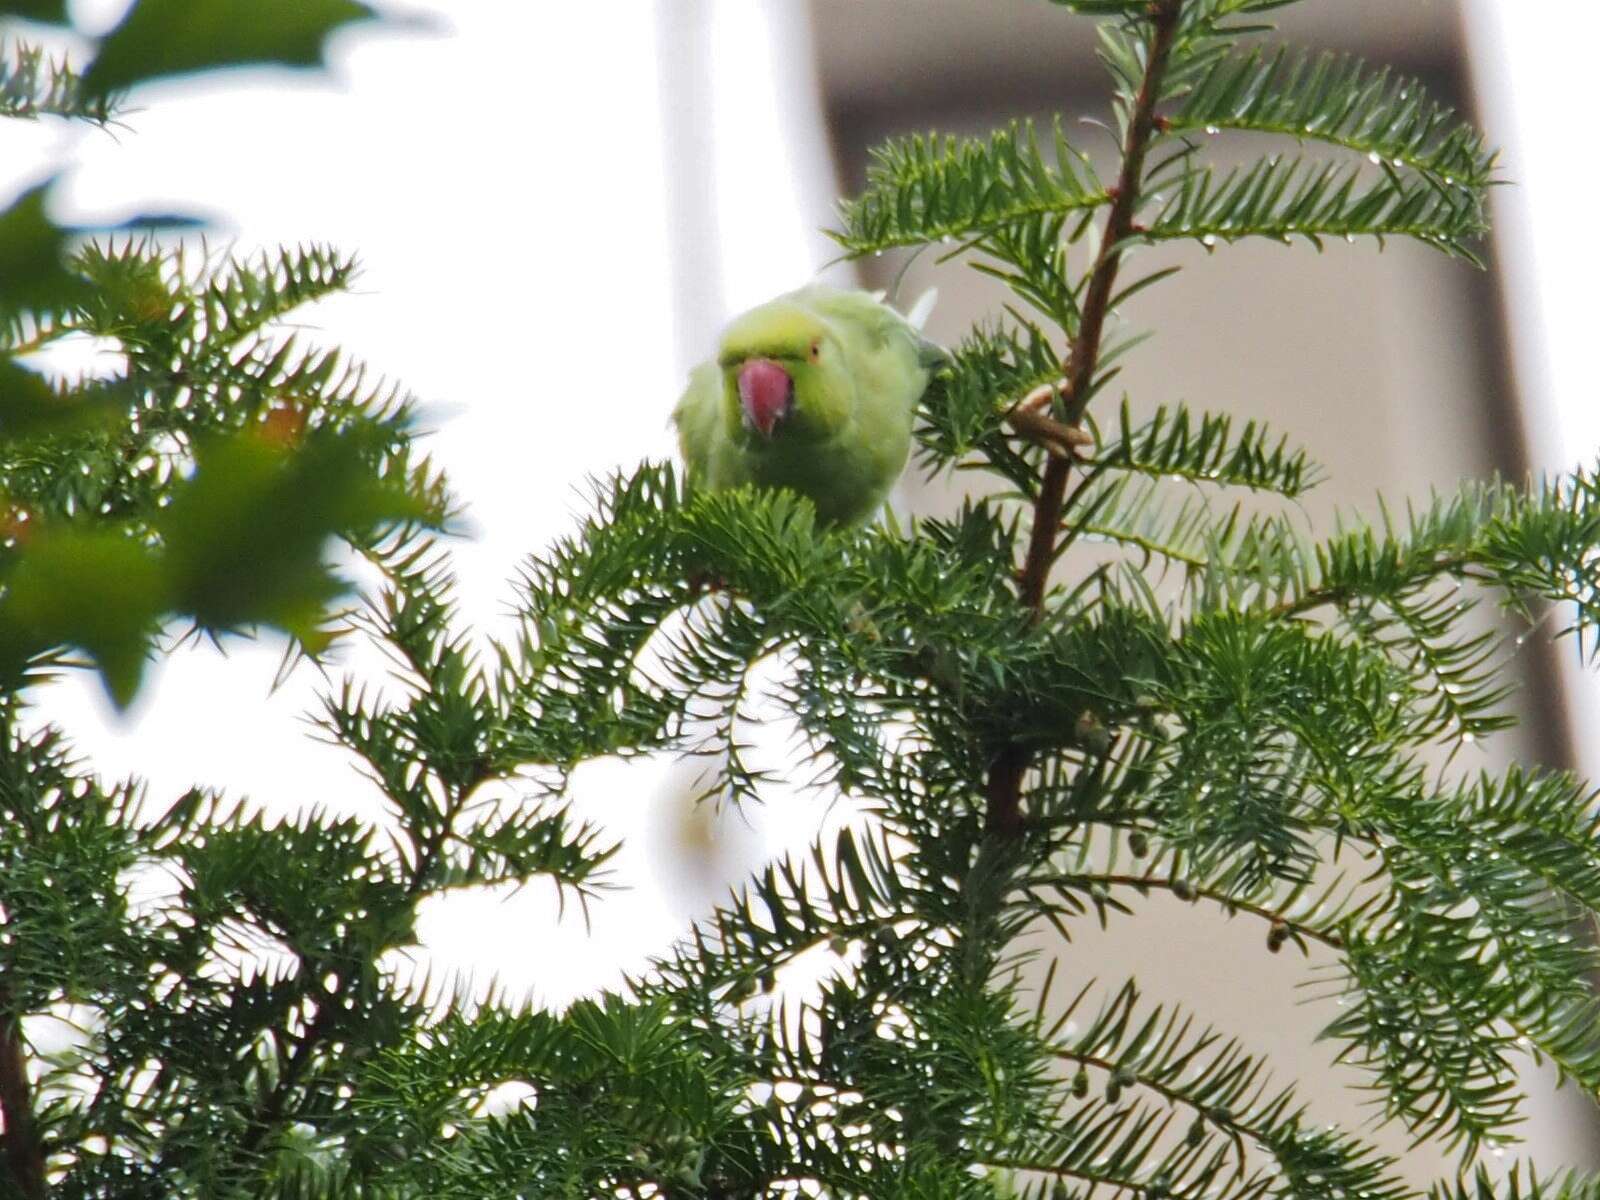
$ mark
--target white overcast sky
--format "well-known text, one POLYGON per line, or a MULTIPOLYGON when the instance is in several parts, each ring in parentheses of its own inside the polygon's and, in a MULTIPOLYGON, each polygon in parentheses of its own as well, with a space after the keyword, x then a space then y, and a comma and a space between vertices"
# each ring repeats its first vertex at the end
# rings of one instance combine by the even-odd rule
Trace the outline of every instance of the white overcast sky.
MULTIPOLYGON (((725 316, 809 278, 828 253, 814 229, 826 221, 831 187, 800 0, 622 0, 558 6, 487 0, 443 0, 406 11, 431 15, 431 30, 402 25, 340 36, 326 76, 254 71, 142 89, 124 134, 0 125, 2 182, 15 190, 56 164, 71 166, 61 216, 115 219, 141 209, 186 209, 215 217, 212 240, 247 249, 308 240, 357 251, 366 267, 356 292, 306 315, 307 335, 341 345, 423 397, 437 434, 430 443, 470 508, 477 536, 459 549, 463 605, 475 624, 491 628, 503 613, 516 561, 571 525, 585 476, 672 450, 666 419, 688 366, 725 316)), ((1571 222, 1595 193, 1586 155, 1570 153, 1570 121, 1600 28, 1593 0, 1469 0, 1469 23, 1492 136, 1509 150, 1498 209, 1516 326, 1514 350, 1539 463, 1554 468, 1593 458, 1600 438, 1592 365, 1600 245, 1571 222)), ((130 718, 109 717, 90 680, 70 680, 42 702, 108 774, 140 773, 160 797, 199 782, 222 783, 277 809, 308 803, 370 813, 371 798, 343 755, 309 740, 300 719, 320 684, 309 670, 269 697, 278 648, 237 646, 226 663, 207 649, 184 652, 154 676, 130 718)), ((634 967, 682 926, 686 889, 637 873, 635 892, 607 902, 591 938, 574 922, 552 933, 545 894, 460 901, 427 925, 448 966, 488 961, 507 983, 553 1001, 613 979, 616 964, 634 967)), ((637 847, 630 866, 676 853, 703 899, 738 863, 796 833, 792 812, 691 832, 662 767, 598 763, 579 778, 586 811, 607 816, 637 847)), ((110 0, 79 9, 120 9, 110 0)))

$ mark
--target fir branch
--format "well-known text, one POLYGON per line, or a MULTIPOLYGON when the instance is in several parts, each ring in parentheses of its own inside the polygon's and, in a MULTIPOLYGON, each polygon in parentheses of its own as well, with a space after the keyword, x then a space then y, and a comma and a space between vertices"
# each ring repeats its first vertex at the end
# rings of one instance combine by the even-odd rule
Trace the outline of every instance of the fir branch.
MULTIPOLYGON (((1466 485, 1458 494, 1407 510, 1403 521, 1383 506, 1376 526, 1342 517, 1343 531, 1317 545, 1280 516, 1222 521, 1202 556, 1195 533, 1174 542, 1176 548, 1207 563, 1190 577, 1194 596, 1202 608, 1255 609, 1274 619, 1305 619, 1329 608, 1340 627, 1380 648, 1411 675, 1417 698, 1429 704, 1417 710, 1417 737, 1475 740, 1507 725, 1498 704, 1507 694, 1496 669, 1502 640, 1494 632, 1460 633, 1457 626, 1483 592, 1497 594, 1501 606, 1527 618, 1536 598, 1560 604, 1572 615, 1566 631, 1584 640, 1600 612, 1600 578, 1579 549, 1600 527, 1591 473, 1578 471, 1567 481, 1545 483, 1529 494, 1499 483, 1466 485), (1461 591, 1463 583, 1475 585, 1476 593, 1461 591)), ((1115 513, 1137 501, 1124 525, 1160 542, 1159 510, 1147 496, 1109 497, 1106 512, 1115 513)))
POLYGON ((1136 18, 1147 13, 1147 0, 1050 0, 1050 2, 1073 12, 1089 16, 1108 17, 1136 18))
POLYGON ((405 894, 418 900, 450 888, 545 876, 553 882, 563 903, 570 891, 587 907, 616 848, 604 845, 593 825, 570 823, 568 808, 526 802, 519 812, 507 812, 478 795, 483 784, 511 773, 518 762, 505 746, 506 707, 494 676, 482 666, 467 633, 460 626, 448 562, 432 539, 419 538, 372 557, 386 570, 387 586, 355 623, 388 650, 401 669, 402 699, 384 702, 348 682, 337 694, 326 695, 319 724, 328 737, 357 754, 400 820, 407 843, 405 894))
POLYGON ((840 203, 841 229, 830 234, 851 255, 878 253, 890 248, 977 238, 1000 227, 1040 217, 1092 212, 1112 199, 1099 185, 1087 159, 1070 146, 1058 121, 1054 129, 1050 154, 1040 149, 1038 136, 1031 122, 1017 122, 983 140, 927 135, 893 139, 873 150, 864 192, 856 199, 840 203))
MULTIPOLYGON (((1414 942, 1420 938, 1441 968, 1426 985, 1454 988, 1452 1012, 1495 1011, 1516 1030, 1535 1053, 1546 1052, 1564 1072, 1590 1090, 1600 1086, 1600 1048, 1594 1039, 1593 993, 1585 981, 1600 961, 1600 952, 1575 936, 1574 923, 1600 857, 1592 842, 1581 841, 1592 826, 1588 791, 1567 778, 1512 771, 1500 780, 1484 775, 1473 783, 1434 794, 1377 801, 1367 816, 1380 834, 1377 842, 1391 886, 1392 907, 1380 920, 1370 921, 1364 937, 1371 946, 1387 941, 1397 962, 1416 957, 1414 942), (1450 961, 1467 944, 1476 947, 1470 966, 1450 961), (1474 911, 1462 916, 1461 899, 1469 898, 1474 911)), ((1490 1037, 1490 1022, 1483 1022, 1482 1033, 1490 1037)))
MULTIPOLYGON (((1143 80, 1127 130, 1122 165, 1101 247, 1085 291, 1081 318, 1065 363, 1069 382, 1063 393, 1062 410, 1070 426, 1081 423, 1089 398, 1089 391, 1098 369, 1104 325, 1121 264, 1122 244, 1131 230, 1139 202, 1146 153, 1155 131, 1155 109, 1182 8, 1180 0, 1158 0, 1151 10, 1150 47, 1143 80)), ((1042 618, 1049 571, 1056 558, 1056 542, 1071 460, 1063 456, 1048 460, 1033 513, 1033 527, 1019 582, 1020 601, 1035 621, 1042 618)), ((1029 755, 1013 746, 997 756, 987 775, 985 828, 993 835, 1014 839, 1020 832, 1020 797, 1029 755)))
MULTIPOLYGON (((1183 856, 1174 852, 1164 870, 1158 862, 1145 871, 1123 873, 1085 868, 1060 876, 1042 875, 1030 881, 1030 888, 1054 891, 1071 915, 1094 909, 1102 921, 1111 911, 1132 911, 1112 900, 1111 889, 1128 888, 1145 897, 1153 891, 1168 893, 1188 903, 1206 899, 1230 917, 1243 913, 1264 922, 1278 947, 1290 940, 1304 951, 1311 942, 1336 951, 1344 946, 1340 926, 1363 908, 1352 900, 1336 901, 1340 880, 1314 892, 1311 881, 1245 880, 1228 866, 1195 873, 1182 871, 1183 856)), ((1030 895, 1030 903, 1038 903, 1038 898, 1030 895)))
POLYGON ((1467 745, 1514 724, 1514 718, 1499 706, 1516 689, 1502 680, 1500 666, 1503 636, 1494 629, 1471 635, 1453 635, 1452 628, 1476 606, 1472 601, 1459 599, 1453 589, 1442 594, 1395 598, 1371 608, 1359 603, 1345 606, 1342 620, 1360 636, 1379 645, 1405 667, 1413 682, 1409 699, 1415 720, 1409 738, 1419 741, 1440 738, 1467 745))
MULTIPOLYGON (((1487 1138, 1504 1137, 1516 1097, 1504 1057, 1519 1050, 1548 1057, 1586 1088, 1595 1087, 1600 1061, 1588 984, 1595 953, 1571 930, 1572 909, 1550 901, 1550 889, 1571 886, 1586 895, 1598 856, 1588 838, 1594 819, 1587 791, 1560 777, 1510 776, 1440 793, 1422 790, 1421 776, 1402 772, 1388 785, 1361 784, 1338 799, 1339 808, 1316 821, 1343 844, 1366 843, 1384 890, 1359 887, 1340 898, 1338 881, 1317 891, 1308 882, 1274 882, 1250 870, 1237 855, 1185 866, 1181 853, 1130 875, 1102 865, 1108 856, 1084 839, 1075 871, 1037 884, 1057 892, 1061 914, 1127 912, 1107 889, 1166 890, 1185 899, 1205 898, 1268 923, 1267 949, 1319 941, 1347 959, 1353 983, 1365 997, 1338 1018, 1328 1032, 1367 1048, 1351 1058, 1377 1070, 1415 1134, 1465 1140, 1469 1150, 1487 1138)), ((1179 759, 1172 770, 1181 779, 1191 772, 1179 759)))
MULTIPOLYGON (((1207 564, 1207 560, 1194 551, 1185 548, 1177 538, 1170 539, 1154 534, 1136 531, 1119 524, 1099 523, 1092 521, 1073 522, 1071 527, 1074 537, 1080 537, 1088 541, 1113 543, 1138 552, 1141 569, 1151 568, 1155 559, 1194 571, 1202 570, 1207 564)), ((1183 524, 1192 524, 1199 514, 1197 509, 1186 509, 1178 514, 1177 521, 1183 524)))
POLYGON ((1272 155, 1245 168, 1233 168, 1224 173, 1204 166, 1187 169, 1149 221, 1129 231, 1136 241, 1193 239, 1208 247, 1257 235, 1284 242, 1300 236, 1320 249, 1324 238, 1407 237, 1479 264, 1473 245, 1487 230, 1481 195, 1440 187, 1425 175, 1406 175, 1386 163, 1369 179, 1361 168, 1272 155))
POLYGON ((1205 573, 1216 552, 1216 543, 1238 518, 1239 509, 1221 519, 1213 512, 1204 496, 1189 492, 1174 506, 1174 493, 1159 480, 1131 473, 1111 475, 1099 470, 1085 476, 1066 503, 1068 514, 1062 525, 1058 556, 1080 540, 1110 542, 1138 552, 1141 570, 1156 561, 1181 567, 1191 576, 1205 573))
POLYGON ((0 117, 32 119, 48 116, 82 120, 104 127, 113 120, 116 112, 116 97, 86 90, 80 74, 72 69, 66 60, 49 58, 41 46, 0 38, 0 117))
POLYGON ((1479 132, 1459 121, 1451 110, 1431 100, 1418 81, 1396 76, 1387 70, 1372 71, 1355 58, 1330 54, 1312 55, 1282 47, 1273 52, 1258 48, 1240 56, 1217 57, 1208 70, 1192 83, 1178 107, 1162 119, 1164 130, 1213 132, 1225 128, 1274 133, 1338 146, 1425 176, 1440 190, 1463 192, 1472 201, 1491 184, 1496 160, 1479 132))
MULTIPOLYGON (((360 271, 358 260, 329 247, 313 244, 260 252, 250 260, 224 259, 207 269, 194 289, 203 304, 196 316, 202 329, 220 335, 217 345, 234 345, 296 309, 321 298, 348 291, 360 271)), ((183 268, 181 253, 173 268, 181 275, 183 268)))
POLYGON ((949 253, 954 254, 971 247, 994 261, 979 257, 970 264, 979 272, 999 280, 1070 336, 1075 332, 1081 319, 1081 302, 1086 279, 1074 278, 1068 263, 1068 250, 1084 238, 1092 221, 1092 211, 1069 220, 1069 214, 1049 213, 1000 225, 949 253))
POLYGON ((1094 429, 1101 448, 1083 460, 1087 470, 1112 468, 1160 477, 1275 492, 1287 499, 1297 499, 1319 481, 1322 472, 1299 447, 1291 447, 1285 434, 1274 439, 1268 427, 1251 419, 1235 434, 1233 418, 1226 414, 1202 413, 1196 418, 1185 405, 1159 407, 1141 426, 1135 424, 1126 400, 1120 408, 1116 440, 1105 441, 1102 431, 1094 429))
POLYGON ((1470 786, 1438 793, 1369 790, 1327 828, 1344 843, 1366 843, 1369 859, 1382 865, 1383 890, 1364 885, 1340 895, 1341 883, 1273 882, 1252 872, 1237 858, 1205 864, 1171 851, 1134 874, 1101 866, 1107 855, 1085 839, 1069 874, 1030 881, 1028 903, 1040 904, 1034 888, 1055 891, 1062 914, 1129 912, 1108 889, 1164 890, 1187 900, 1205 899, 1268 924, 1267 949, 1315 941, 1339 953, 1347 965, 1351 1003, 1329 1027, 1329 1034, 1351 1042, 1347 1057, 1376 1071, 1415 1135, 1462 1139, 1470 1150, 1487 1138, 1505 1138, 1516 1096, 1506 1056, 1519 1050, 1548 1058, 1588 1090, 1600 1083, 1600 1056, 1588 979, 1596 954, 1572 930, 1573 909, 1550 901, 1551 889, 1587 894, 1600 857, 1587 837, 1595 822, 1587 791, 1562 776, 1539 777, 1514 772, 1499 781, 1486 776, 1470 786))
POLYGON ((1470 819, 1458 822, 1460 837, 1472 843, 1465 853, 1481 862, 1498 853, 1519 863, 1525 870, 1536 875, 1551 892, 1565 894, 1584 909, 1600 912, 1600 814, 1595 791, 1573 776, 1513 769, 1499 780, 1486 773, 1456 791, 1448 808, 1468 814, 1470 819))
POLYGON ((1183 1138, 1168 1150, 1172 1117, 1132 1105, 1120 1106, 1108 1098, 1105 1102, 1091 1101, 1081 1107, 1067 1127, 1031 1152, 1027 1149, 982 1160, 1015 1171, 1037 1172, 1058 1179, 1079 1179, 1096 1191, 1106 1189, 1117 1195, 1158 1199, 1169 1196, 1198 1200, 1207 1195, 1231 1200, 1261 1200, 1271 1192, 1276 1181, 1268 1171, 1256 1170, 1241 1176, 1229 1167, 1230 1148, 1212 1145, 1204 1138, 1195 1143, 1183 1138))
POLYGON ((1527 598, 1534 597, 1566 607, 1572 616, 1562 633, 1574 637, 1581 650, 1600 624, 1600 558, 1592 550, 1600 541, 1600 473, 1594 468, 1581 468, 1561 477, 1538 479, 1523 493, 1502 486, 1493 490, 1501 502, 1482 524, 1479 562, 1484 572, 1491 574, 1513 608, 1528 613, 1527 598))
POLYGON ((1453 1180, 1440 1181, 1429 1190, 1429 1200, 1593 1200, 1600 1195, 1600 1177, 1568 1171, 1549 1176, 1540 1176, 1531 1164, 1516 1162, 1504 1175, 1494 1174, 1481 1164, 1469 1174, 1464 1172, 1453 1180))
MULTIPOLYGON (((1081 323, 1067 356, 1068 385, 1063 391, 1063 409, 1069 424, 1077 425, 1085 413, 1090 385, 1098 368, 1104 325, 1121 263, 1121 244, 1131 230, 1139 201, 1144 159, 1154 132, 1154 108, 1182 4, 1165 0, 1154 8, 1148 66, 1127 135, 1121 171, 1100 252, 1085 291, 1081 323)), ((1033 530, 1019 588, 1023 605, 1037 615, 1042 613, 1048 572, 1054 558, 1054 545, 1070 463, 1067 459, 1052 459, 1046 469, 1034 515, 1033 530)))
POLYGON ((1353 937, 1345 949, 1350 973, 1359 990, 1343 1013, 1330 1024, 1325 1033, 1349 1043, 1340 1057, 1372 1071, 1382 1083, 1385 1112, 1399 1117, 1417 1140, 1438 1139, 1448 1147, 1460 1146, 1468 1159, 1487 1141, 1509 1138, 1523 1100, 1508 1056, 1511 1039, 1490 1034, 1502 996, 1463 984, 1457 978, 1470 967, 1451 960, 1471 943, 1445 919, 1433 916, 1421 923, 1403 950, 1353 937))
POLYGON ((145 537, 155 537, 149 518, 182 484, 196 438, 215 433, 263 432, 281 442, 302 440, 322 429, 360 440, 376 473, 397 469, 410 441, 412 398, 394 384, 374 383, 334 352, 305 350, 267 328, 297 307, 348 287, 354 262, 317 248, 262 255, 255 261, 191 266, 182 251, 164 252, 143 238, 85 245, 73 261, 91 288, 83 303, 47 321, 35 332, 54 338, 76 333, 115 339, 128 362, 119 379, 74 390, 118 420, 91 422, 0 463, 9 497, 41 518, 94 514, 112 521, 136 521, 145 537))
POLYGON ((74 263, 94 287, 83 305, 76 330, 132 343, 185 348, 191 357, 224 358, 232 348, 304 305, 348 290, 360 270, 354 258, 323 246, 311 245, 260 252, 248 259, 205 253, 197 264, 183 246, 166 252, 146 237, 88 241, 78 252, 74 263))
MULTIPOLYGON (((1339 1129, 1313 1127, 1292 1088, 1273 1088, 1267 1079, 1265 1062, 1245 1052, 1238 1039, 1227 1038, 1174 1009, 1146 1006, 1132 982, 1124 984, 1080 1034, 1057 1039, 1054 1051, 1062 1061, 1096 1069, 1119 1094, 1135 1087, 1147 1089, 1173 1106, 1181 1105, 1195 1114, 1185 1138, 1192 1145, 1203 1144, 1215 1130, 1234 1145, 1234 1181, 1244 1180, 1251 1162, 1245 1142, 1272 1156, 1284 1194, 1295 1196, 1381 1197, 1385 1200, 1406 1200, 1413 1190, 1392 1173, 1397 1161, 1339 1129)), ((1088 1086, 1087 1075, 1081 1073, 1070 1086, 1076 1095, 1088 1086)), ((1062 1012, 1052 1027, 1062 1029, 1075 1004, 1062 1012)))
POLYGON ((1042 330, 1030 322, 1021 322, 1013 327, 997 326, 975 330, 952 352, 949 362, 937 372, 922 403, 916 432, 920 458, 927 466, 961 460, 978 453, 987 468, 1002 476, 1026 496, 1037 489, 1037 470, 1027 450, 1016 448, 1003 430, 1008 412, 1042 385, 1054 384, 1060 374, 1060 355, 1042 330))
POLYGON ((1185 40, 1194 39, 1202 35, 1208 38, 1228 36, 1236 37, 1261 30, 1264 26, 1257 24, 1241 27, 1224 25, 1227 21, 1240 17, 1252 17, 1291 5, 1300 0, 1194 0, 1186 8, 1184 22, 1179 31, 1185 40))

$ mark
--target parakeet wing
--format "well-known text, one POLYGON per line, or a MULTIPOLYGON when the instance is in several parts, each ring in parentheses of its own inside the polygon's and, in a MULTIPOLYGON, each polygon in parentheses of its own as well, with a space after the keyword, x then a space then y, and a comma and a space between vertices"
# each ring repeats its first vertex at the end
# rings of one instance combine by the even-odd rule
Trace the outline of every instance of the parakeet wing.
POLYGON ((921 336, 920 331, 898 312, 865 292, 836 290, 820 287, 799 292, 822 319, 828 320, 839 333, 858 384, 858 393, 869 408, 881 405, 910 417, 927 386, 929 370, 947 360, 944 350, 921 336))
POLYGON ((714 490, 750 482, 748 471, 740 471, 740 457, 728 439, 723 406, 723 378, 716 362, 708 361, 692 369, 688 385, 673 412, 673 420, 677 428, 680 451, 692 484, 714 490))

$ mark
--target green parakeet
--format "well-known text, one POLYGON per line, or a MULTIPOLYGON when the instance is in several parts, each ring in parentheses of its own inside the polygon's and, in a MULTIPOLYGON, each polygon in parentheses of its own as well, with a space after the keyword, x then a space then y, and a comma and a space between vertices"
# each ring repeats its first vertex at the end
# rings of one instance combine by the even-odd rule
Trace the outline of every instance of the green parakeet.
POLYGON ((821 523, 846 525, 864 522, 879 509, 909 456, 915 410, 944 352, 922 338, 915 323, 868 293, 811 285, 754 308, 731 322, 723 333, 717 358, 697 366, 673 414, 691 486, 716 490, 749 484, 765 488, 790 488, 812 499, 821 523))

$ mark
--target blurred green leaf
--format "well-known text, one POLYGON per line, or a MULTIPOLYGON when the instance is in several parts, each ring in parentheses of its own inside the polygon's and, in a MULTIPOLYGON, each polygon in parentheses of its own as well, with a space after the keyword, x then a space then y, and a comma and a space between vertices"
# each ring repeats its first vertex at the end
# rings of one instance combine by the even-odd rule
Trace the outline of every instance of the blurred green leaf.
POLYGON ((54 24, 67 24, 70 20, 65 0, 0 0, 0 17, 18 17, 22 19, 54 24))
POLYGON ((19 667, 26 658, 59 645, 79 646, 95 661, 112 701, 125 708, 138 690, 153 635, 169 602, 167 579, 155 550, 122 532, 108 529, 89 530, 69 527, 38 531, 22 547, 0 603, 0 652, 9 668, 19 667))
POLYGON ((11 519, 6 535, 16 540, 0 600, 0 668, 15 676, 30 658, 61 646, 80 647, 94 662, 114 703, 124 708, 137 693, 153 637, 166 617, 178 614, 215 633, 268 625, 288 633, 314 654, 328 645, 327 607, 350 586, 323 558, 327 539, 343 531, 361 531, 389 522, 434 520, 424 501, 376 477, 368 449, 355 434, 321 430, 303 436, 292 423, 280 422, 260 430, 201 442, 194 471, 156 521, 161 543, 143 541, 121 528, 86 528, 78 519, 44 526, 11 519))
POLYGON ((203 628, 220 631, 265 624, 282 629, 315 652, 329 640, 321 627, 329 603, 347 591, 349 585, 324 561, 323 550, 329 537, 343 530, 426 517, 422 504, 399 488, 377 480, 365 453, 351 436, 317 430, 295 445, 293 432, 270 428, 264 432, 207 441, 196 447, 196 471, 158 520, 168 551, 177 605, 203 628))
POLYGON ((54 180, 49 180, 23 193, 10 207, 0 214, 0 316, 35 307, 52 307, 72 301, 84 292, 83 280, 66 265, 65 248, 77 231, 57 226, 45 213, 46 195, 54 180))
POLYGON ((123 399, 109 386, 97 383, 69 393, 58 393, 44 378, 13 360, 0 358, 0 445, 16 440, 77 430, 94 421, 111 416, 123 403, 123 399))
POLYGON ((107 35, 84 78, 87 90, 101 94, 121 90, 151 79, 243 64, 320 65, 325 38, 342 25, 376 17, 369 7, 354 0, 275 0, 269 4, 250 0, 138 0, 121 23, 107 35))

